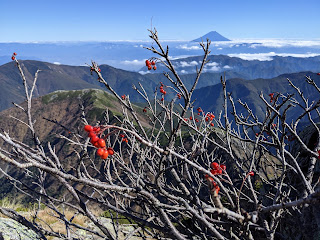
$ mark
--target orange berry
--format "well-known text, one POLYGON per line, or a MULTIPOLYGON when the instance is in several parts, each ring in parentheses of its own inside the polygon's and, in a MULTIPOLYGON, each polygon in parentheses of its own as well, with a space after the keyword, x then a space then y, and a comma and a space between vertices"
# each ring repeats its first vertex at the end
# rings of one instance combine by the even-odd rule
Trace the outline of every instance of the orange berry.
POLYGON ((105 150, 101 157, 102 159, 106 159, 107 158, 109 154, 108 151, 105 150))
POLYGON ((91 132, 90 131, 88 135, 91 139, 92 138, 97 135, 94 133, 96 132, 92 131, 91 132))
POLYGON ((98 145, 102 148, 106 146, 105 140, 101 138, 98 140, 98 145))
POLYGON ((222 164, 221 163, 220 167, 222 170, 226 170, 226 165, 222 164))
POLYGON ((219 165, 217 162, 212 162, 211 164, 211 168, 214 169, 218 169, 219 165))
POLYGON ((89 132, 93 131, 93 127, 90 125, 85 125, 84 130, 88 132, 89 132))
POLYGON ((108 154, 112 156, 114 154, 114 150, 113 149, 109 147, 108 149, 107 147, 108 154))
POLYGON ((102 156, 104 154, 105 150, 106 149, 100 148, 97 150, 97 155, 100 156, 102 156))
POLYGON ((94 135, 91 139, 91 143, 93 144, 99 140, 99 137, 95 136, 94 135))

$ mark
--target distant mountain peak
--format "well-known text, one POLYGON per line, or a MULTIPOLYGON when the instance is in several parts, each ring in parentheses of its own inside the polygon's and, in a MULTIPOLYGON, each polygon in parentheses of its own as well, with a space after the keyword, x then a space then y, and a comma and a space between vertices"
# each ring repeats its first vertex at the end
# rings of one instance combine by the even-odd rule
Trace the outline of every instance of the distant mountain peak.
POLYGON ((212 41, 230 41, 230 39, 228 39, 223 36, 217 32, 216 31, 212 31, 208 33, 199 38, 192 40, 192 42, 199 42, 203 40, 204 41, 206 41, 207 38, 212 41))

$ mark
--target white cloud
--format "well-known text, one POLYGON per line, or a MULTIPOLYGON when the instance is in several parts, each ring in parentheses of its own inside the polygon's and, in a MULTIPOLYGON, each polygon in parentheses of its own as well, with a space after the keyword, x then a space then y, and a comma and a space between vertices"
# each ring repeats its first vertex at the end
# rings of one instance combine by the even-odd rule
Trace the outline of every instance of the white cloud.
POLYGON ((182 75, 183 74, 187 74, 188 72, 184 70, 181 70, 182 75))
POLYGON ((61 63, 59 62, 53 62, 53 64, 57 65, 61 65, 61 63))
POLYGON ((230 69, 232 68, 228 65, 226 65, 222 68, 226 69, 230 69))
POLYGON ((198 62, 196 61, 187 62, 185 61, 181 61, 180 64, 181 67, 189 67, 198 65, 198 62))
POLYGON ((138 73, 142 74, 140 75, 144 75, 151 72, 145 71, 139 71, 138 73))
POLYGON ((237 57, 245 60, 249 60, 270 61, 272 60, 274 56, 286 57, 290 56, 293 57, 297 57, 304 58, 311 57, 320 56, 320 53, 316 54, 316 53, 295 54, 296 53, 280 53, 270 52, 268 53, 252 53, 254 54, 248 53, 230 54, 228 54, 228 56, 233 57, 237 57))
POLYGON ((142 66, 145 64, 145 60, 138 60, 134 59, 136 60, 128 60, 122 61, 119 63, 126 65, 142 66))
POLYGON ((180 45, 176 48, 180 49, 189 50, 199 50, 202 48, 200 46, 196 45, 189 46, 186 44, 182 45, 180 45))
POLYGON ((252 48, 255 49, 259 47, 279 48, 286 47, 305 47, 316 48, 320 48, 320 40, 318 39, 314 40, 310 40, 288 39, 235 39, 235 40, 223 42, 215 42, 215 46, 220 50, 219 48, 223 47, 227 47, 231 48, 233 47, 237 47, 241 44, 249 44, 248 48, 252 48))
POLYGON ((211 71, 215 72, 220 71, 220 67, 216 66, 211 67, 209 70, 210 71, 211 71))
POLYGON ((206 64, 206 66, 210 66, 214 67, 219 66, 219 63, 215 62, 210 62, 206 64))

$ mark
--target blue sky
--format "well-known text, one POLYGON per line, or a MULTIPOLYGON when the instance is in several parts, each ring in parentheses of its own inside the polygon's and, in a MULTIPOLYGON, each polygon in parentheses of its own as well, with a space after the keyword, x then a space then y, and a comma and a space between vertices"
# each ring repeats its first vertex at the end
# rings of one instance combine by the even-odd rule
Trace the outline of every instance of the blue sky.
POLYGON ((229 39, 245 38, 275 38, 320 39, 320 0, 270 0, 266 1, 250 0, 203 0, 199 1, 177 0, 146 0, 142 1, 126 0, 117 1, 99 0, 79 0, 75 1, 69 0, 41 0, 0 0, 0 42, 15 41, 86 41, 93 40, 97 41, 116 40, 148 40, 148 34, 147 30, 151 25, 151 17, 153 21, 153 26, 157 28, 160 39, 183 40, 191 40, 205 34, 210 31, 215 30, 229 39))

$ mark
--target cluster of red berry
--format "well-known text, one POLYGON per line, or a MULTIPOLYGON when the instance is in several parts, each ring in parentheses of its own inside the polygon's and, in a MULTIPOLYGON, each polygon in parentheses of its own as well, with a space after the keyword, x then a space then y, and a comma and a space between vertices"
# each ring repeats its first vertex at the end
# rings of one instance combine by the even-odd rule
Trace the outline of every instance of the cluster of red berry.
POLYGON ((218 164, 217 162, 212 162, 211 164, 211 168, 213 168, 209 171, 214 175, 221 175, 223 172, 224 171, 226 170, 226 165, 222 164, 218 164))
POLYGON ((274 97, 274 93, 270 93, 269 95, 270 99, 270 103, 271 103, 275 100, 274 97))
POLYGON ((90 141, 97 149, 98 147, 97 154, 97 155, 101 157, 102 159, 106 159, 109 155, 113 155, 114 154, 114 150, 111 148, 106 148, 106 144, 104 139, 98 137, 97 134, 99 134, 100 130, 101 130, 100 127, 93 127, 90 125, 85 125, 84 130, 89 133, 88 136, 89 136, 91 140, 90 141))
POLYGON ((128 143, 128 139, 124 137, 126 136, 124 134, 120 134, 119 137, 122 138, 122 142, 124 142, 128 143))
POLYGON ((214 121, 213 120, 215 117, 215 115, 211 113, 207 113, 205 119, 206 123, 207 121, 208 123, 209 119, 211 123, 210 124, 210 126, 212 126, 213 128, 214 124, 215 123, 211 122, 212 121, 214 121))
POLYGON ((209 121, 209 118, 211 122, 215 117, 215 115, 211 113, 207 113, 206 116, 205 121, 209 121))
POLYGON ((12 55, 11 59, 14 61, 16 57, 15 57, 17 54, 15 51, 12 55))
POLYGON ((153 70, 156 70, 157 68, 155 64, 156 64, 156 62, 152 60, 151 61, 147 60, 145 62, 148 69, 149 70, 151 70, 153 67, 153 70))
POLYGON ((166 94, 167 93, 164 89, 164 85, 161 81, 160 84, 161 84, 159 90, 160 88, 160 93, 163 94, 162 99, 161 97, 161 101, 164 101, 164 97, 166 94))
MULTIPOLYGON (((226 169, 226 165, 222 164, 218 164, 217 162, 212 162, 210 166, 211 166, 212 169, 209 171, 214 175, 221 175, 226 169)), ((211 190, 216 192, 216 194, 218 194, 220 190, 220 188, 214 180, 214 179, 207 174, 206 173, 205 178, 209 183, 210 184, 209 186, 211 190)))
POLYGON ((198 111, 197 115, 200 115, 201 111, 202 113, 203 111, 200 106, 199 108, 198 106, 197 111, 198 111))

